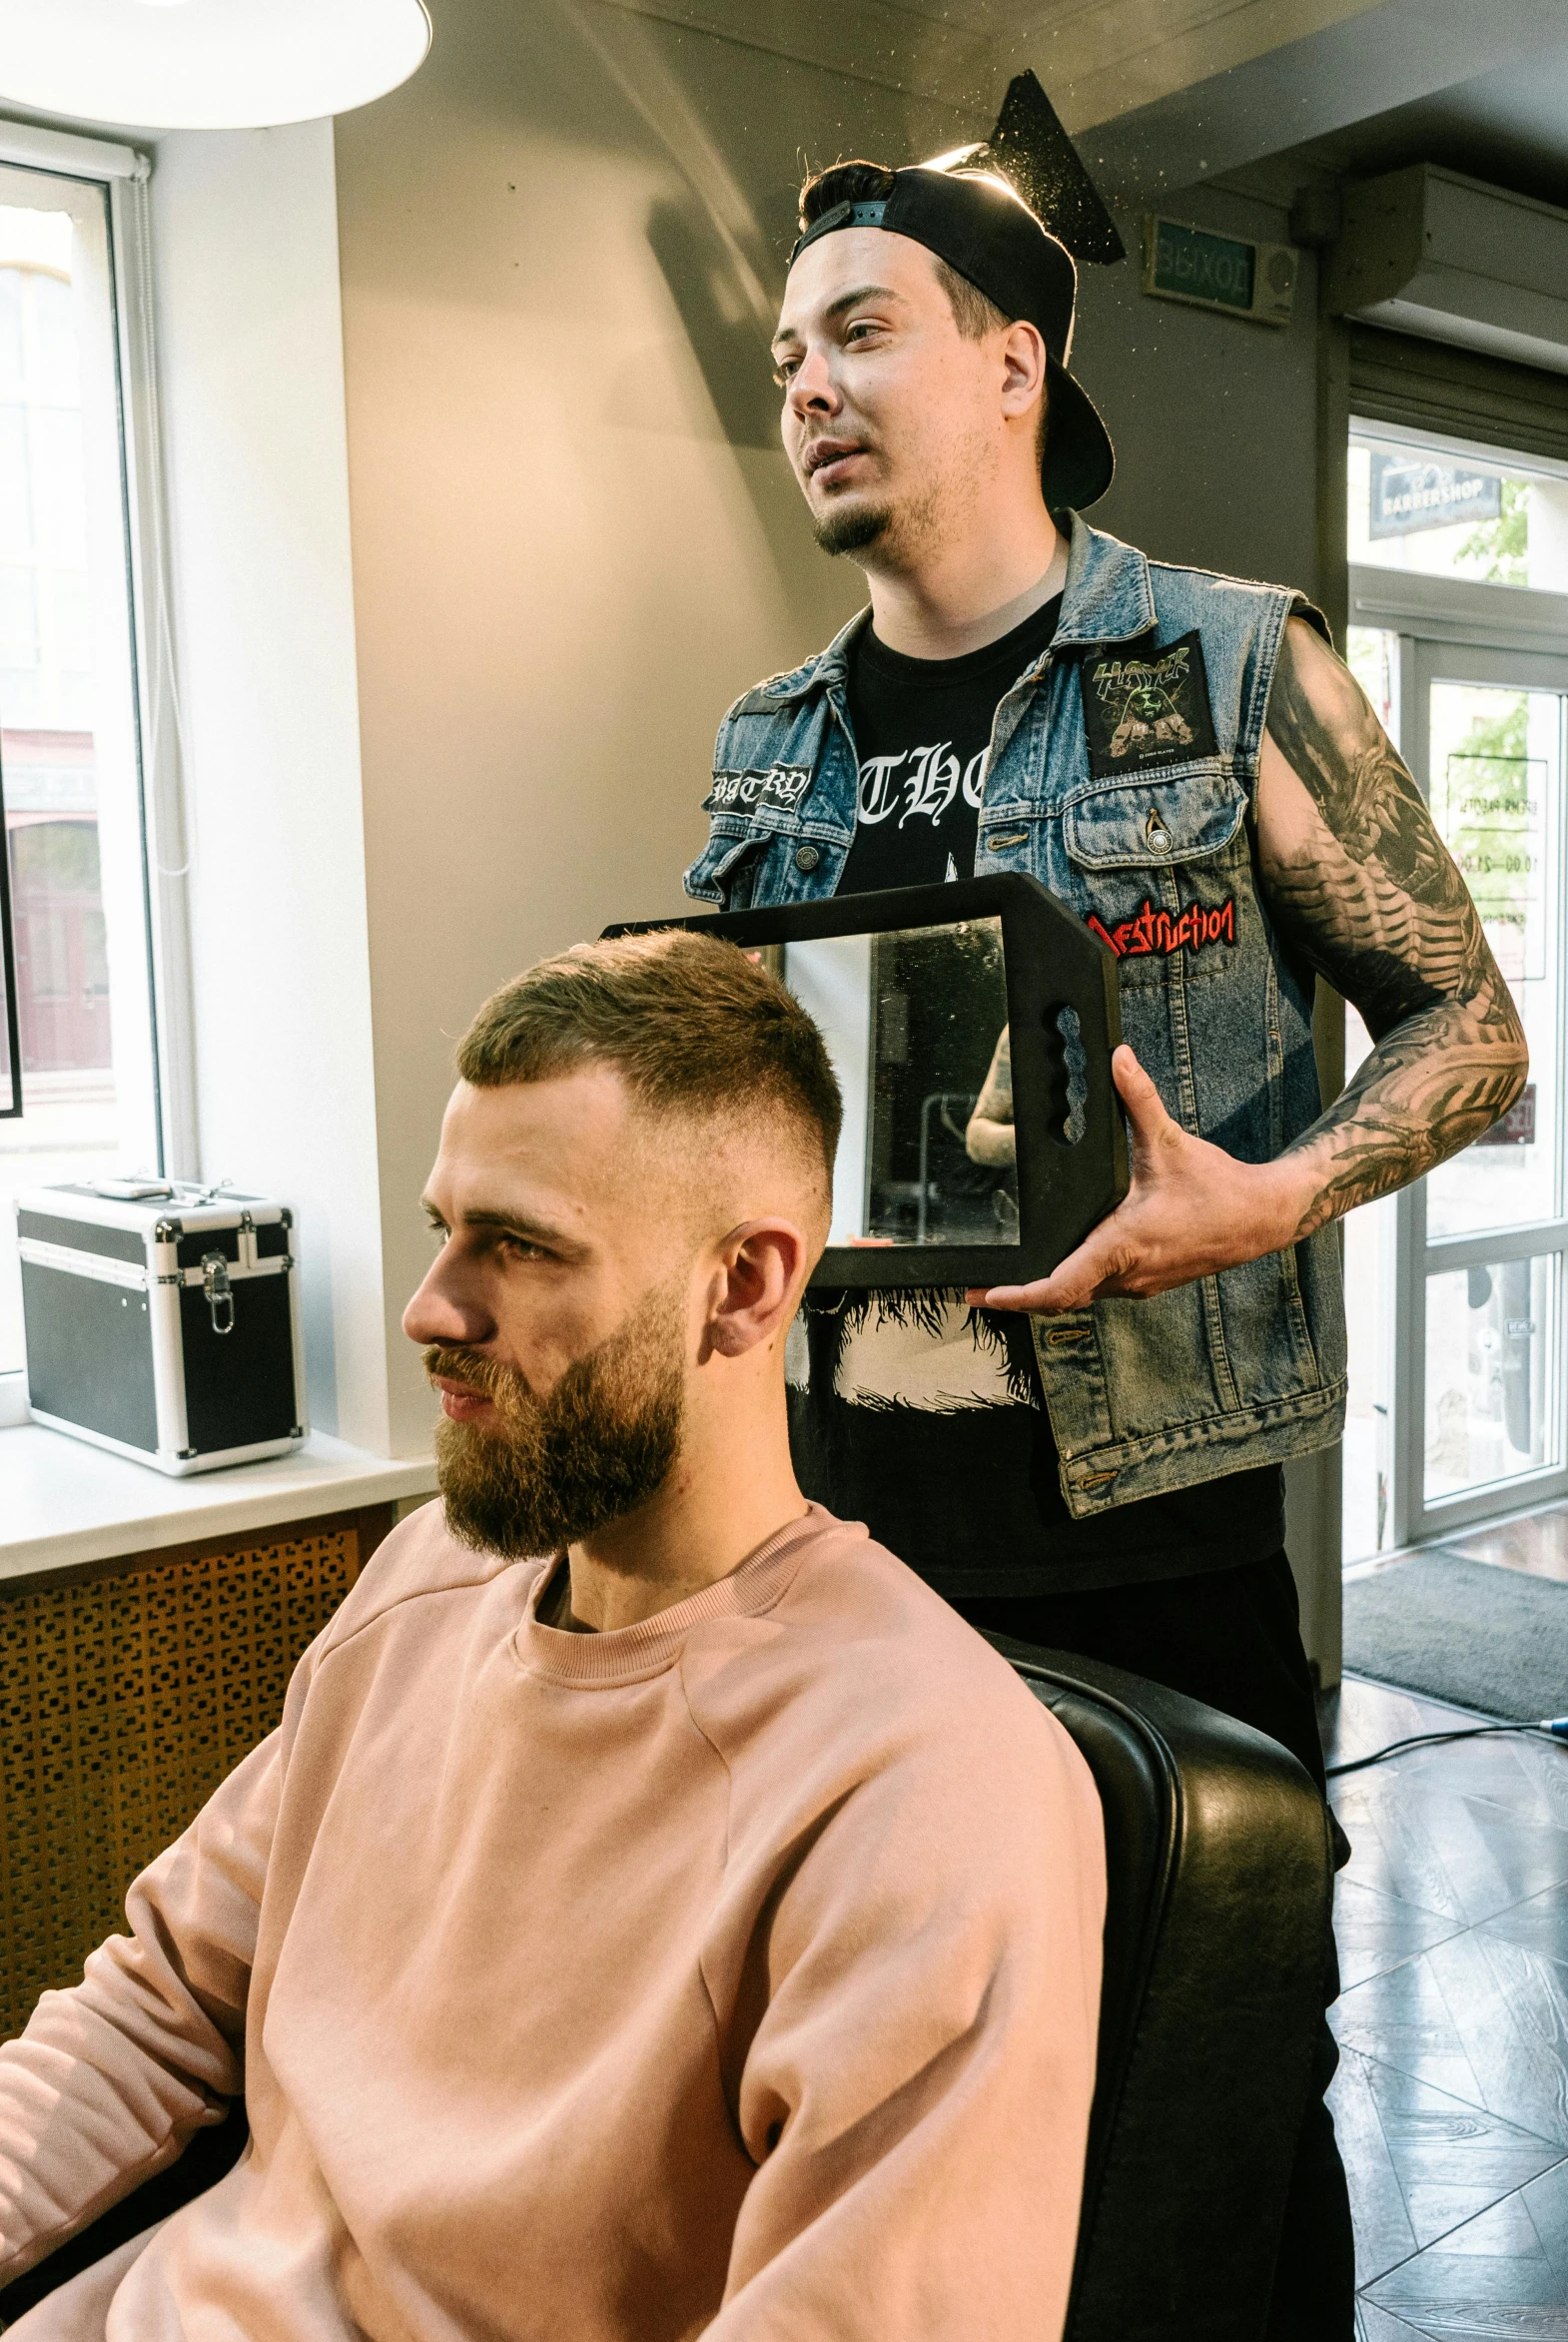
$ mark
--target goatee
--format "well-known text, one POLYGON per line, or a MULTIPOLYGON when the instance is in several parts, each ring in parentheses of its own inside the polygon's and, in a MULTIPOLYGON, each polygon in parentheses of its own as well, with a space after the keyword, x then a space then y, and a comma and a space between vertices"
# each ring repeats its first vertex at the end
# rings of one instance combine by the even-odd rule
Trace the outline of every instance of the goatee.
POLYGON ((536 1398, 521 1375, 463 1346, 431 1345, 423 1355, 427 1374, 460 1381, 492 1400, 501 1428, 490 1432, 442 1416, 435 1435, 436 1463, 447 1525, 460 1543, 515 1558, 553 1554, 640 1507, 664 1485, 680 1451, 684 1387, 681 1298, 667 1286, 650 1292, 613 1335, 567 1368, 544 1398, 536 1398))
POLYGON ((859 504, 829 510, 813 521, 814 536, 819 547, 831 555, 852 554, 876 543, 885 533, 893 518, 891 506, 859 504))

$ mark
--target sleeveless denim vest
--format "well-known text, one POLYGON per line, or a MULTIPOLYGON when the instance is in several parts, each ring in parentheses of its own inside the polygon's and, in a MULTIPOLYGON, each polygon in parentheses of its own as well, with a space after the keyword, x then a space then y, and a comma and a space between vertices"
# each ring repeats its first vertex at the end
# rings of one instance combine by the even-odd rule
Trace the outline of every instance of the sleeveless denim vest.
MULTIPOLYGON (((1062 618, 1052 646, 1010 688, 996 712, 981 809, 976 875, 1027 870, 1078 912, 1118 957, 1124 1033, 1180 1126, 1247 1163, 1273 1159, 1321 1112, 1311 1030, 1313 979, 1277 935, 1255 883, 1251 824, 1269 685, 1287 616, 1318 616, 1291 590, 1156 562, 1074 516, 1062 618)), ((1297 1245, 1150 1299, 1110 1298, 1061 1317, 1033 1319, 1035 1347, 1070 1511, 1077 1517, 1329 1445, 1340 1435, 1347 1380, 1337 1234, 1331 1226, 1297 1245)), ((732 909, 792 902, 835 892, 855 830, 858 764, 846 703, 847 653, 864 611, 820 655, 738 699, 718 732, 708 844, 684 876, 690 897, 732 909)))

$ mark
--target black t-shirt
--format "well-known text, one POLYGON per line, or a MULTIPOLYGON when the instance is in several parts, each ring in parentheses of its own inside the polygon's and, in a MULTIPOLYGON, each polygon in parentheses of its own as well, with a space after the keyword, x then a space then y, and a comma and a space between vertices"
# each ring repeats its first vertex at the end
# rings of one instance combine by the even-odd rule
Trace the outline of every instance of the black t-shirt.
POLYGON ((1003 637, 977 651, 949 660, 918 659, 889 650, 867 627, 851 652, 848 702, 860 765, 856 833, 837 892, 848 894, 973 876, 980 805, 993 720, 999 700, 1053 640, 1062 604, 1058 595, 1003 637))
MULTIPOLYGON (((833 1372, 847 1332, 844 1318, 817 1327, 812 1398, 797 1409, 797 1457, 809 1490, 842 1514, 861 1518, 910 1564, 950 1593, 1018 1593, 1187 1574, 1244 1563, 1276 1552, 1283 1543, 1283 1482, 1278 1465, 1255 1467, 1074 1521, 1060 1488, 1059 1460, 1023 1318, 992 1320, 998 1389, 1034 1404, 958 1403, 944 1391, 941 1409, 902 1403, 905 1377, 913 1392, 921 1373, 892 1324, 903 1297, 867 1298, 853 1314, 889 1317, 887 1380, 867 1404, 850 1404, 854 1378, 833 1372)), ((857 832, 837 892, 847 894, 972 876, 987 754, 997 703, 1053 640, 1062 604, 1058 596, 998 641, 959 659, 922 661, 891 651, 866 628, 851 654, 849 704, 860 772, 857 832)), ((931 1297, 910 1296, 917 1317, 931 1297)))

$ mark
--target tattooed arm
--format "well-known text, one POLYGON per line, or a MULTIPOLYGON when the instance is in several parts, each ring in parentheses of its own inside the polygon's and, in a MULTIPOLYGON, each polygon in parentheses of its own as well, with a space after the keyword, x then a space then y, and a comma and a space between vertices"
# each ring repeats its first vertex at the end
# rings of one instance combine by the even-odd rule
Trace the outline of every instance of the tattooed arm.
POLYGON ((970 1160, 981 1165, 1014 1166, 1016 1156, 1009 1028, 1003 1027, 983 1088, 965 1132, 965 1147, 970 1160))
POLYGON ((1150 1295, 1295 1242, 1342 1212, 1411 1181, 1474 1140, 1513 1104, 1528 1071, 1524 1035, 1467 890, 1415 786, 1350 674, 1304 621, 1289 621, 1271 687, 1258 793, 1257 848, 1261 886, 1273 919, 1299 954, 1358 1008, 1376 1045, 1338 1099, 1275 1163, 1244 1165, 1175 1124, 1131 1049, 1117 1051, 1113 1070, 1132 1130, 1133 1177, 1128 1197, 1047 1280, 969 1296, 990 1306, 1056 1313, 1110 1293, 1150 1295))
POLYGON ((1523 1086, 1528 1061, 1522 1029, 1465 885, 1408 774, 1352 677, 1308 626, 1296 619, 1286 629, 1269 703, 1258 807, 1258 856, 1264 894, 1276 922, 1305 959, 1359 1010, 1376 1046, 1335 1103, 1288 1152, 1314 1173, 1297 1237, 1353 1206, 1406 1184, 1473 1141, 1508 1109, 1523 1086))

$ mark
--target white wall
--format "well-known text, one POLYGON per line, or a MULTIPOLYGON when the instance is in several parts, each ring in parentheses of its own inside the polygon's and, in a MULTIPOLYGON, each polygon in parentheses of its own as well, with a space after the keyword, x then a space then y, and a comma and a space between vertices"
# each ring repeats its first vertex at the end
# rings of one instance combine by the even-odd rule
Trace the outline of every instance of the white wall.
POLYGON ((159 144, 152 188, 157 320, 168 470, 170 554, 190 836, 196 1083, 201 1174, 276 1193, 297 1211, 312 1413, 315 1424, 380 1453, 389 1449, 380 1205, 352 588, 333 128, 325 122, 263 132, 167 134, 159 144))

